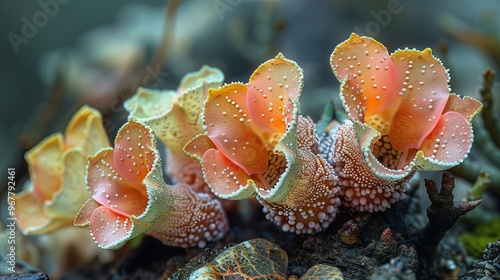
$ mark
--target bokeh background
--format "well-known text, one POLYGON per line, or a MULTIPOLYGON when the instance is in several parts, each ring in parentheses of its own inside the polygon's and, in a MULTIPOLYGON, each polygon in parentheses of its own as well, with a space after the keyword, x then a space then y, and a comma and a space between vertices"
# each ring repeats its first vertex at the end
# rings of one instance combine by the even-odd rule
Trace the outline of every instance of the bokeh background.
MULTIPOLYGON (((387 46, 390 52, 405 47, 421 49, 428 47, 451 69, 452 91, 464 95, 476 96, 481 83, 481 74, 488 67, 496 70, 500 49, 500 6, 497 0, 471 1, 392 0, 370 1, 283 0, 279 1, 221 0, 182 0, 175 16, 175 32, 171 34, 173 43, 163 67, 149 69, 155 77, 150 87, 175 89, 181 77, 185 74, 207 64, 221 68, 226 76, 226 81, 247 81, 249 76, 260 63, 275 56, 280 50, 288 58, 295 60, 304 69, 305 85, 302 95, 303 113, 317 119, 326 101, 337 95, 339 85, 332 73, 329 64, 329 56, 336 45, 349 37, 352 31, 372 36, 387 46), (466 35, 471 31, 490 39, 493 45, 489 52, 456 39, 460 35, 466 35)), ((143 71, 162 38, 166 1, 158 0, 128 1, 115 1, 40 0, 36 1, 3 1, 0 5, 0 156, 0 171, 10 167, 23 168, 23 152, 51 133, 63 130, 68 119, 81 103, 89 103, 105 112, 111 126, 107 126, 113 140, 116 129, 126 120, 120 117, 122 110, 113 95, 133 70, 143 71), (51 89, 56 81, 56 73, 62 74, 61 91, 56 107, 51 105, 51 89), (47 111, 54 114, 45 125, 42 121, 47 111)), ((6 174, 1 180, 4 187, 6 174)))

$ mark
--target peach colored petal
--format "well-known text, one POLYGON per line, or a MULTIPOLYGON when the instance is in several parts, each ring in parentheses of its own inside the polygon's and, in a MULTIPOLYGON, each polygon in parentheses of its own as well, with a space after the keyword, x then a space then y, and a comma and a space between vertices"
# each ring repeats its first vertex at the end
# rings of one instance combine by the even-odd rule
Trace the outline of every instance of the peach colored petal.
POLYGON ((142 183, 138 184, 129 181, 116 171, 113 154, 113 149, 110 148, 102 150, 94 156, 89 157, 89 162, 87 170, 87 183, 92 196, 99 203, 126 217, 133 215, 137 216, 143 213, 148 203, 148 197, 146 193, 145 187, 142 183))
POLYGON ((114 162, 114 166, 119 174, 134 184, 141 184, 143 180, 150 171, 153 165, 156 155, 151 148, 156 146, 155 139, 150 130, 146 128, 141 124, 133 120, 129 120, 118 132, 115 141, 114 162))
POLYGON ((77 226, 81 227, 88 226, 90 222, 92 214, 98 207, 102 206, 96 201, 92 198, 89 198, 83 205, 80 209, 74 220, 74 225, 77 226))
POLYGON ((99 111, 96 110, 91 107, 85 105, 80 110, 75 113, 66 128, 65 135, 65 140, 66 148, 81 147, 84 154, 94 155, 99 150, 104 147, 109 147, 110 145, 107 135, 102 123, 102 117, 99 111))
POLYGON ((399 91, 401 95, 398 94, 400 104, 392 119, 391 126, 389 132, 389 138, 393 146, 396 150, 403 151, 413 148, 418 148, 435 126, 447 102, 449 95, 448 82, 448 78, 446 70, 436 58, 432 54, 430 48, 423 51, 409 50, 399 50, 392 54, 391 57, 395 64, 400 80, 404 80, 402 87, 399 91))
POLYGON ((428 157, 437 162, 441 162, 445 165, 453 164, 453 166, 462 162, 466 157, 470 150, 473 140, 473 133, 470 124, 464 116, 457 112, 450 111, 441 116, 435 128, 422 144, 419 150, 423 151, 425 157, 428 157))
POLYGON ((451 94, 445 107, 443 111, 443 114, 449 111, 453 111, 457 112, 461 114, 466 118, 468 122, 471 122, 475 115, 479 113, 482 108, 482 103, 476 99, 466 96, 462 98, 455 94, 451 94))
POLYGON ((204 112, 204 119, 208 136, 220 151, 235 164, 245 171, 249 175, 262 173, 267 167, 267 157, 262 155, 267 155, 267 150, 259 136, 255 133, 256 129, 252 122, 247 110, 245 100, 245 96, 247 88, 245 85, 236 83, 223 86, 216 90, 211 88, 204 112))
MULTIPOLYGON (((350 38, 336 47, 331 57, 331 63, 332 69, 338 80, 342 82, 347 79, 346 85, 342 89, 342 95, 346 111, 355 111, 361 108, 366 116, 381 112, 390 106, 396 97, 397 83, 397 78, 396 69, 393 62, 389 57, 388 51, 382 44, 371 38, 367 37, 361 37, 353 33, 350 38)), ((361 121, 364 119, 357 119, 361 121)))
POLYGON ((280 52, 275 58, 267 61, 260 65, 253 73, 250 78, 246 98, 246 105, 251 117, 259 128, 269 132, 285 132, 285 121, 283 117, 283 113, 285 109, 285 103, 288 98, 298 99, 302 86, 303 75, 300 67, 293 61, 286 59, 280 52))
POLYGON ((54 217, 50 217, 44 214, 43 208, 43 204, 32 192, 26 191, 16 196, 15 215, 17 219, 16 223, 20 230, 26 235, 33 234, 49 233, 65 226, 71 225, 72 221, 71 219, 59 219, 54 217))
POLYGON ((361 85, 351 79, 344 79, 341 86, 340 98, 345 111, 351 118, 356 120, 362 122, 366 121, 365 113, 366 107, 364 103, 363 91, 361 85))
POLYGON ((222 238, 229 228, 228 220, 224 211, 219 201, 215 200, 207 194, 194 192, 187 184, 178 184, 173 186, 169 186, 167 191, 173 198, 173 204, 168 213, 168 218, 158 227, 147 233, 160 240, 165 244, 170 246, 187 247, 197 246, 200 247, 205 247, 206 243, 212 241, 222 238))
POLYGON ((61 159, 64 147, 62 135, 58 133, 48 137, 26 153, 25 158, 28 163, 30 176, 33 186, 33 191, 38 200, 44 201, 52 199, 53 195, 61 186, 61 179, 63 168, 61 159))
POLYGON ((194 159, 201 161, 204 153, 208 150, 211 149, 216 149, 215 145, 209 137, 205 134, 201 134, 199 135, 198 135, 192 139, 185 145, 184 150, 186 153, 194 159))
POLYGON ((226 199, 242 199, 252 197, 256 194, 252 183, 252 178, 242 169, 225 156, 223 152, 214 149, 210 149, 204 153, 202 160, 202 167, 205 180, 215 194, 219 197, 226 199))
POLYGON ((130 237, 133 227, 132 221, 127 217, 119 214, 103 206, 102 206, 95 209, 92 214, 90 220, 90 231, 92 236, 97 243, 102 247, 108 247, 130 237))

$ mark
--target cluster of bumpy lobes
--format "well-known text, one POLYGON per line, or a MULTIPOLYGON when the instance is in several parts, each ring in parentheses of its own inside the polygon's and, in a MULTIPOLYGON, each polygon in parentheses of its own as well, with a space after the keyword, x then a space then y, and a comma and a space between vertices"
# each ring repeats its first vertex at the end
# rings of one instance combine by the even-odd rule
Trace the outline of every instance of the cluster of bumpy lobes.
POLYGON ((186 248, 196 246, 203 248, 209 242, 221 239, 229 229, 229 226, 226 215, 219 201, 212 199, 210 195, 193 191, 191 187, 186 184, 180 183, 167 189, 176 200, 176 207, 173 207, 168 214, 168 219, 165 219, 163 223, 147 233, 162 241, 164 244, 186 248))
MULTIPOLYGON (((340 204, 340 200, 338 191, 336 188, 333 188, 325 193, 321 200, 319 200, 314 204, 307 204, 303 206, 293 207, 283 204, 274 203, 259 199, 260 202, 263 206, 263 211, 266 215, 266 218, 281 227, 282 231, 300 234, 310 234, 324 230, 335 220, 337 209, 340 204)), ((336 182, 332 182, 333 186, 337 186, 336 182)))
POLYGON ((318 139, 314 132, 315 127, 311 119, 299 116, 298 120, 296 137, 297 147, 296 157, 301 169, 297 173, 297 179, 293 182, 293 186, 288 192, 285 198, 279 203, 268 201, 259 196, 257 198, 263 206, 263 210, 266 214, 266 218, 281 227, 283 231, 299 234, 306 233, 310 234, 324 230, 335 220, 337 209, 341 202, 339 196, 338 178, 334 173, 331 165, 320 154, 318 139))
POLYGON ((409 181, 415 172, 412 172, 402 179, 394 180, 383 179, 380 174, 375 173, 365 159, 364 153, 356 137, 356 130, 351 121, 346 121, 342 125, 338 125, 333 128, 326 134, 321 137, 321 143, 320 148, 324 156, 334 169, 335 173, 338 177, 338 184, 342 201, 342 205, 348 209, 360 212, 373 212, 384 211, 392 206, 391 205, 405 197, 405 192, 409 187, 409 181))

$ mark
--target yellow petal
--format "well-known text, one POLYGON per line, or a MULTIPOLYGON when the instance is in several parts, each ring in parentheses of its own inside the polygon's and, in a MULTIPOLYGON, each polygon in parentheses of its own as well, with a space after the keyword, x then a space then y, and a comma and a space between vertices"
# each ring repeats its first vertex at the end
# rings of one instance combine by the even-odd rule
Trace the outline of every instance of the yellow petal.
POLYGON ((55 217, 50 217, 45 214, 43 210, 43 204, 31 191, 25 191, 16 196, 16 210, 15 214, 17 219, 17 224, 19 228, 25 235, 36 234, 44 234, 72 224, 72 219, 68 219, 55 217))
POLYGON ((63 217, 70 219, 74 218, 78 212, 81 206, 90 196, 86 188, 85 178, 87 161, 87 156, 82 154, 81 150, 75 149, 71 149, 63 153, 64 170, 62 177, 62 186, 53 196, 52 200, 46 202, 44 209, 48 215, 63 217))
POLYGON ((65 143, 67 148, 80 147, 84 155, 93 155, 102 148, 109 147, 110 145, 107 134, 102 123, 102 117, 99 111, 96 110, 89 106, 85 105, 80 110, 76 112, 67 126, 65 134, 65 143))
POLYGON ((222 83, 224 79, 224 74, 217 68, 204 65, 198 71, 189 73, 183 77, 177 90, 179 94, 185 94, 186 91, 197 90, 201 89, 204 93, 205 97, 207 92, 209 88, 216 88, 223 84, 222 83))
POLYGON ((148 122, 149 119, 152 119, 165 114, 171 111, 172 107, 175 102, 177 97, 175 91, 168 90, 164 91, 157 90, 139 87, 134 95, 130 98, 124 102, 124 107, 129 113, 131 118, 135 118, 144 122, 148 122))
POLYGON ((63 170, 62 155, 64 147, 62 135, 58 133, 48 137, 26 153, 25 158, 28 164, 31 181, 33 185, 33 192, 39 201, 51 200, 55 192, 59 191, 62 181, 62 174, 63 170))

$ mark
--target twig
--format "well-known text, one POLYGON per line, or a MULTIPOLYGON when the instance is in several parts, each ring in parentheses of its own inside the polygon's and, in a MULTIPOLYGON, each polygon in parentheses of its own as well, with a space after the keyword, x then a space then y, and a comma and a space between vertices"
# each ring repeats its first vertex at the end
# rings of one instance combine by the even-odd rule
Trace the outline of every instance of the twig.
POLYGON ((470 160, 466 160, 461 164, 449 170, 458 176, 459 176, 472 183, 474 183, 479 175, 482 171, 489 173, 491 180, 491 186, 489 189, 494 195, 500 196, 500 169, 493 166, 470 160))
POLYGON ((483 85, 481 89, 480 88, 480 93, 483 99, 483 108, 481 114, 485 128, 487 129, 491 138, 497 147, 500 148, 500 116, 493 111, 493 101, 492 90, 495 72, 490 69, 486 69, 483 74, 483 85))
POLYGON ((64 91, 64 80, 61 67, 59 67, 53 84, 49 93, 48 99, 46 101, 32 118, 33 122, 26 127, 18 136, 18 140, 24 151, 29 149, 39 142, 50 123, 53 121, 60 109, 62 102, 64 91))
POLYGON ((430 200, 431 204, 427 210, 427 216, 429 220, 428 224, 417 234, 417 238, 415 243, 419 256, 423 260, 422 265, 429 268, 436 249, 440 241, 448 230, 453 226, 458 218, 479 205, 482 200, 462 201, 454 201, 453 190, 455 186, 454 182, 454 178, 446 173, 443 173, 441 184, 441 189, 438 191, 437 185, 433 180, 425 179, 426 190, 430 200))
POLYGON ((484 192, 485 191, 491 186, 491 181, 490 174, 483 171, 481 171, 478 175, 476 181, 468 192, 466 199, 469 200, 474 200, 481 199, 484 192))
POLYGON ((178 8, 180 6, 181 0, 170 0, 166 6, 165 14, 166 14, 163 36, 161 41, 153 56, 148 64, 144 69, 138 76, 138 80, 131 84, 130 89, 121 93, 120 100, 123 101, 129 98, 132 93, 135 92, 136 88, 140 86, 146 86, 160 73, 155 69, 161 69, 165 65, 167 57, 170 51, 175 34, 174 35, 175 27, 175 15, 178 8))

